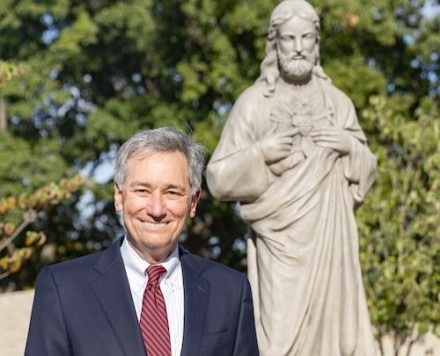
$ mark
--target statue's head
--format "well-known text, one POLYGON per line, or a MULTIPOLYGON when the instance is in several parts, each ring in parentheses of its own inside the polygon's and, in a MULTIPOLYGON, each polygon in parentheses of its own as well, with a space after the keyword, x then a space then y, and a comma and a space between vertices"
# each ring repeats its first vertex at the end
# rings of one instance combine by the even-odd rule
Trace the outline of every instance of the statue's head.
POLYGON ((275 89, 276 83, 280 76, 289 81, 302 81, 311 76, 314 71, 318 71, 325 77, 319 64, 319 43, 320 23, 318 15, 312 6, 304 0, 284 0, 272 12, 268 33, 268 39, 266 47, 266 56, 261 65, 261 75, 259 80, 265 80, 268 85, 269 96, 275 89))

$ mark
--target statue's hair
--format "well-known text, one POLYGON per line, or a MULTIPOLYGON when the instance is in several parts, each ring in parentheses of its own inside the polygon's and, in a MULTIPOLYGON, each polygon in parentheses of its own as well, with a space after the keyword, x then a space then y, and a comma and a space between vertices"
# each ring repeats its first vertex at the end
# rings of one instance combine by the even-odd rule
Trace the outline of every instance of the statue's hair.
POLYGON ((167 127, 157 128, 157 129, 141 131, 131 137, 122 145, 118 151, 116 160, 114 180, 119 189, 122 189, 126 179, 128 162, 134 153, 163 152, 179 152, 183 153, 187 160, 188 164, 188 177, 192 192, 194 194, 201 189, 202 176, 205 160, 205 148, 194 142, 188 135, 175 128, 167 127))
POLYGON ((311 22, 315 25, 316 33, 317 56, 315 65, 313 71, 315 75, 325 79, 329 79, 323 70, 319 63, 320 19, 313 7, 307 2, 303 0, 285 0, 276 6, 272 13, 268 30, 268 39, 266 45, 266 55, 261 64, 260 69, 261 73, 257 81, 265 81, 267 85, 267 90, 264 96, 272 96, 275 90, 276 83, 280 76, 277 48, 277 42, 279 27, 287 21, 295 16, 300 17, 311 22))

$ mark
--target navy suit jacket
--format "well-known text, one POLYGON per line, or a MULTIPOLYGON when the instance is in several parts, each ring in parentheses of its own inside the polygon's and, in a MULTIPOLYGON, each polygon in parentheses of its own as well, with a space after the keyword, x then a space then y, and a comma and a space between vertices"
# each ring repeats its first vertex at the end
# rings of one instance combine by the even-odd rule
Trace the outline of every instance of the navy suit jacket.
MULTIPOLYGON (((146 352, 143 343, 127 277, 120 252, 121 239, 104 251, 43 268, 37 280, 30 325, 25 352, 25 356, 66 356, 70 355, 93 356, 145 356, 146 352)), ((181 356, 228 356, 232 355, 243 356, 258 355, 251 293, 248 281, 243 274, 225 266, 189 253, 181 249, 181 259, 184 287, 184 333, 181 356)))

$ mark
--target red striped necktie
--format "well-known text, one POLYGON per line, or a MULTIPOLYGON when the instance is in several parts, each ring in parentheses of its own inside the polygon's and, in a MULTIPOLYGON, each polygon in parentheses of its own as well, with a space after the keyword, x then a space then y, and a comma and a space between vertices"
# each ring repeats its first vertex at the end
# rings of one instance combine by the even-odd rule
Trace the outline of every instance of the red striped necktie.
POLYGON ((159 285, 159 279, 167 271, 162 265, 152 265, 147 268, 148 282, 144 292, 140 322, 141 331, 144 343, 148 356, 171 356, 171 351, 170 338, 167 314, 165 301, 159 285))

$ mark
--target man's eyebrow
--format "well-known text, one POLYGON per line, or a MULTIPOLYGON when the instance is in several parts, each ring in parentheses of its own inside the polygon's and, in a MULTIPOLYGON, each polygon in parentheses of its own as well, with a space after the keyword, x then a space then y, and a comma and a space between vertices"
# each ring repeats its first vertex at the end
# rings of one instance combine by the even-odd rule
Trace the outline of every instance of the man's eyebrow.
POLYGON ((176 184, 170 184, 165 187, 168 189, 173 189, 186 190, 186 187, 184 185, 176 184))

